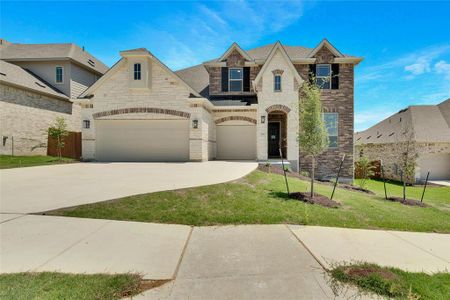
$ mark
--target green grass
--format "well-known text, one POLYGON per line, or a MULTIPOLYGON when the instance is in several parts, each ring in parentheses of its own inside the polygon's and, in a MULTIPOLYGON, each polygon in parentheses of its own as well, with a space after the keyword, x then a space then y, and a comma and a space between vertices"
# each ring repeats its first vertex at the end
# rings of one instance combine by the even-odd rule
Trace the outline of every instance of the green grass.
POLYGON ((332 287, 339 289, 340 284, 354 284, 363 292, 372 292, 384 296, 397 299, 424 299, 447 300, 450 294, 450 273, 438 273, 431 275, 423 273, 415 273, 407 272, 394 268, 381 267, 373 264, 362 263, 364 264, 347 265, 339 266, 330 271, 333 281, 332 287))
POLYGON ((45 165, 59 164, 64 163, 71 163, 76 161, 70 158, 62 158, 62 162, 58 157, 46 156, 18 156, 0 155, 0 169, 16 168, 25 167, 45 165))
MULTIPOLYGON (((46 214, 105 219, 198 225, 237 224, 273 224, 282 223, 316 225, 353 228, 386 229, 409 231, 436 232, 450 233, 450 213, 449 209, 450 199, 431 199, 427 201, 430 206, 425 208, 408 206, 384 200, 381 196, 339 189, 335 192, 335 199, 343 204, 339 209, 326 208, 318 205, 313 205, 286 198, 284 178, 279 175, 254 171, 243 179, 233 182, 201 187, 132 196, 110 201, 91 204, 50 212, 46 214)), ((310 183, 289 177, 290 191, 306 191, 310 183)), ((325 195, 331 195, 332 185, 316 184, 316 191, 325 195)), ((439 189, 438 195, 450 195, 450 187, 438 188, 434 187, 430 189, 439 189)))
POLYGON ((24 273, 0 274, 0 299, 101 299, 119 299, 139 293, 141 277, 137 275, 129 274, 110 275, 102 274, 87 275, 81 274, 68 274, 60 273, 45 272, 41 273, 24 273))
MULTIPOLYGON (((425 192, 423 202, 429 204, 445 209, 450 210, 450 187, 444 187, 432 186, 428 185, 425 192)), ((397 182, 387 182, 386 187, 388 197, 391 196, 395 196, 402 197, 403 193, 403 187, 401 183, 397 182)), ((410 199, 415 199, 420 201, 422 195, 423 189, 423 185, 418 185, 414 186, 406 186, 406 197, 410 199)), ((366 183, 366 188, 374 192, 378 195, 384 197, 384 192, 383 181, 379 180, 368 180, 366 183)), ((356 180, 355 185, 360 181, 356 180)))

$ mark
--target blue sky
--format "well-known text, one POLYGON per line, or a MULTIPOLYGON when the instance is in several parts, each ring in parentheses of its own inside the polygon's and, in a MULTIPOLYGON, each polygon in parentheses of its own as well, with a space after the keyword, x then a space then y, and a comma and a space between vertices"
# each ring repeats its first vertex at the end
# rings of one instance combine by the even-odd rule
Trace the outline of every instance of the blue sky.
POLYGON ((82 46, 110 66, 119 59, 119 51, 144 46, 174 70, 190 66, 221 55, 233 41, 238 42, 245 50, 279 40, 284 44, 314 47, 325 37, 342 52, 366 58, 355 70, 355 130, 362 130, 406 106, 416 104, 436 104, 450 97, 450 2, 390 2, 289 1, 285 2, 265 1, 224 1, 146 2, 142 1, 58 2, 2 2, 0 9, 0 36, 12 42, 31 43, 49 43, 72 42, 82 46))

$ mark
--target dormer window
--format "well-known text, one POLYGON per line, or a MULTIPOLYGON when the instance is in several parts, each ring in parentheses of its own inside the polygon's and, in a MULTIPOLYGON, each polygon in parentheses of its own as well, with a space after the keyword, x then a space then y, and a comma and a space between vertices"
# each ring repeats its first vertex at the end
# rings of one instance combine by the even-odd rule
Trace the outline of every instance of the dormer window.
POLYGON ((63 67, 59 66, 57 66, 55 70, 55 79, 56 83, 63 83, 63 67))
POLYGON ((274 75, 274 91, 277 92, 281 92, 281 74, 278 74, 274 75))
POLYGON ((229 91, 238 92, 242 91, 243 89, 243 68, 229 68, 229 91))
POLYGON ((316 82, 317 86, 321 89, 330 89, 331 85, 331 65, 329 64, 317 64, 316 67, 316 82))
POLYGON ((134 80, 141 80, 141 64, 139 63, 135 63, 134 66, 134 80))

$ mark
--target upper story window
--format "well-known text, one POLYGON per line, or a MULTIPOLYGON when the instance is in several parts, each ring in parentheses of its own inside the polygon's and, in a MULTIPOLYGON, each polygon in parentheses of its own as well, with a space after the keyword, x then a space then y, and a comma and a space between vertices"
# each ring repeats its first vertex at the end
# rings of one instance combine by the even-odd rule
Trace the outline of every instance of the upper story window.
POLYGON ((281 91, 281 74, 278 74, 274 75, 274 91, 279 92, 281 91))
POLYGON ((55 70, 55 79, 56 83, 63 83, 63 67, 59 66, 57 66, 55 70))
POLYGON ((90 120, 83 120, 83 128, 88 129, 90 128, 90 120))
POLYGON ((242 91, 243 89, 243 69, 241 68, 230 68, 229 71, 229 91, 242 91))
POLYGON ((330 89, 331 87, 331 65, 329 64, 317 64, 316 67, 316 82, 319 88, 322 89, 330 89))
POLYGON ((134 80, 141 80, 141 64, 139 63, 135 63, 134 66, 134 80))
POLYGON ((328 132, 329 140, 329 148, 337 148, 338 146, 338 113, 323 113, 324 122, 328 132))

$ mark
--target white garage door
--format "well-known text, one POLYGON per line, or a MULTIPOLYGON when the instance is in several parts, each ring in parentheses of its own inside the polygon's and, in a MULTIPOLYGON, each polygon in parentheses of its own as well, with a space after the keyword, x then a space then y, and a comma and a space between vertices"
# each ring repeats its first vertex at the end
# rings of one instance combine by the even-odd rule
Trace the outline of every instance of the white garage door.
POLYGON ((450 154, 440 153, 442 154, 429 154, 421 155, 418 160, 418 165, 420 168, 420 175, 421 179, 425 180, 428 171, 430 171, 430 179, 435 180, 446 180, 450 179, 450 154))
POLYGON ((250 126, 238 125, 218 125, 216 128, 217 157, 217 159, 256 159, 256 126, 248 125, 250 126))
POLYGON ((100 161, 189 161, 189 120, 97 120, 95 125, 96 127, 96 159, 100 161))

